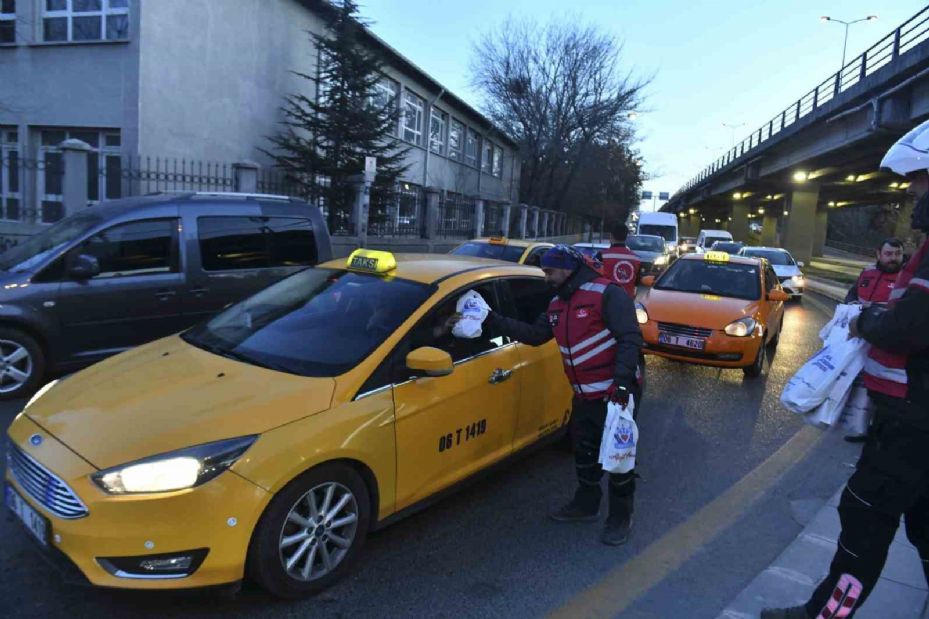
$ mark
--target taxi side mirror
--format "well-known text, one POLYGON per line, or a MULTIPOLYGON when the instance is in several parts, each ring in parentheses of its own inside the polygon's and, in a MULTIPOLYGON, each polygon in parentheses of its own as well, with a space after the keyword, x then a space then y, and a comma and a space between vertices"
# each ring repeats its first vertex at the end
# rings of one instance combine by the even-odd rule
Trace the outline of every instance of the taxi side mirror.
POLYGON ((790 295, 784 291, 775 289, 768 293, 768 300, 778 302, 786 302, 790 300, 790 295))
POLYGON ((640 282, 643 286, 650 287, 654 285, 656 279, 655 276, 650 275, 641 278, 641 282, 640 282))
POLYGON ((454 367, 452 359, 448 352, 432 347, 420 347, 410 352, 406 357, 406 364, 408 369, 422 373, 430 377, 437 377, 450 375, 453 371, 454 367))

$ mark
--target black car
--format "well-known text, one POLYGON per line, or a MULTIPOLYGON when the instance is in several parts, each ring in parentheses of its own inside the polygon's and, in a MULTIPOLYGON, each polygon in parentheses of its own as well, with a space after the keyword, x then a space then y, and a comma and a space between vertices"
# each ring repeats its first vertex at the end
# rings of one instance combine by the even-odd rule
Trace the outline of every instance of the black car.
POLYGON ((319 209, 299 200, 265 195, 188 193, 154 195, 110 202, 81 210, 0 255, 0 400, 21 397, 34 391, 48 373, 72 371, 137 345, 184 330, 200 320, 298 270, 332 258, 329 233, 319 209))

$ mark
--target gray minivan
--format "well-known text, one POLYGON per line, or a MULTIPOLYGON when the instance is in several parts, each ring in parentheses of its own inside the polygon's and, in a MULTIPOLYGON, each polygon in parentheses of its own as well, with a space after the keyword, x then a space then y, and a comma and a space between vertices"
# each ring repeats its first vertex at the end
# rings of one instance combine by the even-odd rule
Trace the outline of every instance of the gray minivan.
POLYGON ((201 193, 154 194, 110 202, 79 211, 0 255, 0 400, 22 397, 36 390, 48 372, 70 372, 133 347, 183 330, 227 306, 299 270, 330 259, 332 251, 328 231, 319 208, 296 199, 255 194, 201 193))

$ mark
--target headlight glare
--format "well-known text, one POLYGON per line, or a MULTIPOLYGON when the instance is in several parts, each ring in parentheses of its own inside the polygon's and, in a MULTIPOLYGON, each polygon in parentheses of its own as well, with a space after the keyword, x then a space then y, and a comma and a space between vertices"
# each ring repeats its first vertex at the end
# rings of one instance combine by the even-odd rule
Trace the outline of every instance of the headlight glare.
POLYGON ((655 265, 664 265, 668 264, 669 259, 667 255, 663 255, 657 257, 654 262, 655 265))
POLYGON ((647 323, 649 319, 648 314, 644 306, 640 303, 635 303, 636 314, 637 320, 640 325, 643 325, 647 323))
POLYGON ((726 334, 735 337, 747 337, 753 334, 756 327, 756 321, 753 319, 748 317, 744 317, 733 322, 726 326, 724 330, 726 334))
POLYGON ((168 492, 190 488, 201 485, 214 478, 233 465, 251 445, 257 439, 257 435, 237 438, 208 443, 155 456, 98 472, 92 476, 93 481, 106 492, 112 494, 131 494, 168 492))

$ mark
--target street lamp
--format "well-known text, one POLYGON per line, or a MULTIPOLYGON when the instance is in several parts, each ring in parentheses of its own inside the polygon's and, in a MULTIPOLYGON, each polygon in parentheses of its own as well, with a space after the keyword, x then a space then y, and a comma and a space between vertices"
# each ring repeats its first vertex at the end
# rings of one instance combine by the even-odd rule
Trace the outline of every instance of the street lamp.
POLYGON ((845 64, 847 43, 849 27, 854 24, 866 21, 870 21, 879 19, 876 15, 870 15, 866 17, 848 22, 827 16, 821 16, 821 22, 834 22, 842 24, 845 26, 845 36, 843 45, 842 60, 840 71, 844 70, 845 64))
POLYGON ((732 124, 726 123, 722 123, 723 126, 729 128, 731 131, 731 148, 734 148, 735 137, 735 129, 742 127, 746 124, 744 123, 732 124))

